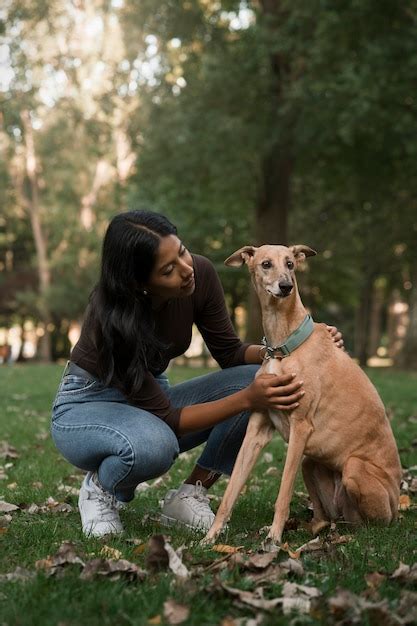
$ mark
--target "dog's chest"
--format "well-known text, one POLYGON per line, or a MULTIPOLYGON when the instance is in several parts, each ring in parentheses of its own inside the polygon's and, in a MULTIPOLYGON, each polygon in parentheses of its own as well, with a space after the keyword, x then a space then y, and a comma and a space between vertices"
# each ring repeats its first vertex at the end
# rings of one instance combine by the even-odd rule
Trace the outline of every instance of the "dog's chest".
MULTIPOLYGON (((279 411, 275 411, 269 410, 269 416, 274 426, 279 432, 284 440, 288 443, 290 431, 290 426, 288 416, 283 412, 279 411)), ((262 373, 268 373, 278 375, 283 373, 281 365, 279 360, 275 359, 270 359, 263 364, 262 369, 262 373)))

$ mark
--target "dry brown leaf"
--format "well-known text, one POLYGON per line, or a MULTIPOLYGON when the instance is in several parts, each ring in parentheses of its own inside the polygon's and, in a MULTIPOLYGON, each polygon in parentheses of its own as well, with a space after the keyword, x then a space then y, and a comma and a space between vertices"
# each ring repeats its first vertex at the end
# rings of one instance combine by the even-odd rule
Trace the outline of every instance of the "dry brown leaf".
POLYGON ((240 546, 236 547, 228 545, 222 544, 216 544, 211 547, 212 550, 216 552, 223 553, 232 554, 237 552, 243 548, 243 546, 240 546))
POLYGON ((378 572, 373 572, 366 574, 365 579, 365 580, 367 584, 370 589, 376 589, 387 579, 386 575, 381 574, 378 572))
POLYGON ((413 582, 417 581, 417 562, 410 566, 400 562, 399 567, 395 570, 391 576, 392 579, 396 579, 402 582, 413 582))
POLYGON ((407 618, 403 621, 408 624, 417 624, 417 593, 413 592, 407 590, 402 592, 400 598, 400 602, 397 609, 398 613, 401 618, 407 618))
POLYGON ((44 570, 47 576, 51 576, 62 573, 64 566, 74 564, 84 566, 84 562, 76 553, 74 544, 71 542, 63 542, 54 556, 49 556, 45 559, 42 559, 35 562, 36 569, 40 570, 44 570))
POLYGON ((28 570, 24 568, 17 566, 13 572, 8 573, 0 575, 0 581, 4 582, 8 582, 25 581, 32 579, 35 575, 35 573, 28 570))
POLYGON ((174 599, 169 599, 164 602, 164 616, 168 623, 169 624, 180 624, 185 621, 189 616, 190 610, 188 606, 177 603, 174 599))
POLYGON ((18 510, 19 508, 19 506, 5 502, 6 501, 0 501, 0 513, 7 513, 18 510))
POLYGON ((147 546, 146 543, 141 543, 134 548, 132 553, 135 555, 139 555, 144 553, 146 549, 147 546))
POLYGON ((148 552, 146 558, 146 564, 148 568, 154 571, 158 571, 163 570, 168 568, 169 564, 169 558, 168 554, 165 549, 165 539, 163 535, 153 535, 148 542, 148 552))
POLYGON ((162 619, 161 615, 157 615, 148 620, 148 624, 154 625, 158 625, 161 624, 162 620, 162 619))
POLYGON ((12 458, 14 459, 19 458, 19 454, 17 452, 16 448, 10 445, 8 442, 3 440, 4 441, 0 441, 0 458, 12 458))
POLYGON ((30 515, 41 513, 69 513, 73 511, 73 507, 69 504, 65 502, 58 502, 50 496, 43 504, 39 505, 33 503, 29 505, 21 504, 20 508, 30 515))
POLYGON ((359 625, 370 622, 379 626, 397 626, 402 623, 397 617, 391 613, 387 600, 379 602, 370 602, 347 590, 341 589, 328 600, 328 605, 332 614, 339 623, 357 624, 359 625))
POLYGON ((221 588, 231 595, 238 598, 242 602, 250 606, 264 610, 271 610, 283 602, 283 598, 265 599, 263 595, 263 590, 261 587, 257 587, 253 592, 240 590, 229 586, 225 584, 221 584, 221 588))
POLYGON ((291 597, 304 596, 310 598, 316 598, 322 595, 320 590, 318 588, 287 581, 283 586, 283 593, 282 591, 284 597, 291 597))
POLYGON ((410 508, 411 504, 411 500, 409 496, 407 495, 404 494, 400 495, 399 500, 398 510, 402 511, 407 510, 410 508))
POLYGON ((148 542, 148 553, 146 559, 147 566, 152 570, 157 571, 169 568, 179 577, 184 579, 189 577, 190 573, 183 563, 180 555, 180 551, 175 551, 169 543, 168 543, 163 535, 153 535, 148 542))
POLYGON ((104 545, 100 551, 100 556, 104 557, 105 558, 120 559, 122 555, 121 551, 106 545, 104 545))
POLYGON ((165 540, 165 550, 167 551, 169 559, 169 567, 177 577, 184 579, 189 578, 190 573, 186 566, 183 563, 180 554, 180 550, 175 551, 169 543, 165 540))
POLYGON ((264 569, 268 567, 276 557, 276 553, 255 553, 249 557, 248 562, 247 560, 246 566, 250 569, 264 569))
POLYGON ((146 577, 146 572, 133 563, 123 559, 117 560, 97 558, 87 562, 80 576, 81 580, 92 580, 98 577, 106 577, 112 580, 117 580, 123 577, 130 581, 142 580, 146 577))

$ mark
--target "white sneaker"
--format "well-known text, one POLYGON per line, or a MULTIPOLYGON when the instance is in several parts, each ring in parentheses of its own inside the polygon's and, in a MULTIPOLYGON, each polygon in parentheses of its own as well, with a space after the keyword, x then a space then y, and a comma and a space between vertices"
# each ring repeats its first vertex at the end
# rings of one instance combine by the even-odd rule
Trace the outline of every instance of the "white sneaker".
POLYGON ((87 536, 91 536, 100 537, 109 534, 117 534, 123 532, 123 527, 120 520, 119 513, 119 509, 123 508, 123 503, 117 501, 113 495, 103 489, 98 481, 96 473, 88 472, 84 479, 80 489, 78 504, 81 517, 83 533, 87 536))
POLYGON ((162 507, 161 523, 168 525, 180 524, 192 529, 207 531, 211 526, 214 520, 215 516, 209 505, 209 499, 207 496, 207 489, 203 487, 201 481, 197 481, 196 485, 190 484, 184 484, 177 490, 170 490, 165 497, 162 507))

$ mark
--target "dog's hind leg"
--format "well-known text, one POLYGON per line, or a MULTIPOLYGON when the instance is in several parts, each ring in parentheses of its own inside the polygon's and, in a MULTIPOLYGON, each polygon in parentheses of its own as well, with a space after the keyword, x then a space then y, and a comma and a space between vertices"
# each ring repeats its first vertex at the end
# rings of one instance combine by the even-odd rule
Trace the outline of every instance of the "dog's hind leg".
POLYGON ((381 521, 385 523, 391 522, 396 516, 396 510, 393 504, 394 498, 390 495, 390 491, 386 487, 375 474, 374 469, 372 465, 358 458, 352 457, 347 461, 343 470, 342 480, 348 497, 353 507, 345 507, 344 514, 346 521, 358 522, 362 519, 373 521, 381 521))
POLYGON ((303 478, 313 505, 313 518, 311 524, 311 529, 313 534, 317 534, 322 528, 328 525, 330 521, 338 518, 341 513, 338 503, 337 497, 341 480, 341 474, 338 475, 332 470, 320 463, 308 457, 304 457, 302 464, 302 468, 303 478))
POLYGON ((271 439, 274 429, 268 416, 261 413, 253 413, 250 417, 246 434, 237 457, 234 467, 225 492, 214 521, 203 542, 207 544, 213 542, 220 532, 227 521, 229 517, 234 504, 252 469, 261 451, 271 439))
POLYGON ((276 544, 280 544, 285 523, 288 519, 290 503, 292 496, 297 472, 303 456, 307 441, 312 431, 312 426, 306 419, 291 419, 289 443, 279 493, 275 505, 275 513, 272 525, 267 538, 267 542, 270 541, 276 544))

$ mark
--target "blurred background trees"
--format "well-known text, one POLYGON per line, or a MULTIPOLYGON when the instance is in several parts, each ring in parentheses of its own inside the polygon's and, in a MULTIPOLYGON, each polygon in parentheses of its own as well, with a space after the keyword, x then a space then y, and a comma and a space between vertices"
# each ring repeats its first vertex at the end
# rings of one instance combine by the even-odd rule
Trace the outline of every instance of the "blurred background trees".
POLYGON ((0 326, 33 324, 40 338, 37 357, 47 359, 68 354, 68 330, 79 322, 98 271, 101 242, 109 217, 124 209, 149 207, 167 214, 179 227, 182 238, 191 249, 212 258, 221 275, 232 314, 247 310, 245 330, 250 339, 258 340, 261 333, 256 305, 246 273, 223 269, 223 259, 244 243, 306 243, 320 252, 301 275, 303 297, 316 319, 339 325, 347 344, 363 365, 377 353, 390 356, 402 367, 417 367, 417 196, 416 183, 417 79, 417 3, 367 0, 322 2, 278 0, 140 0, 7 1, 1 10, 2 44, 0 163, 0 326))

